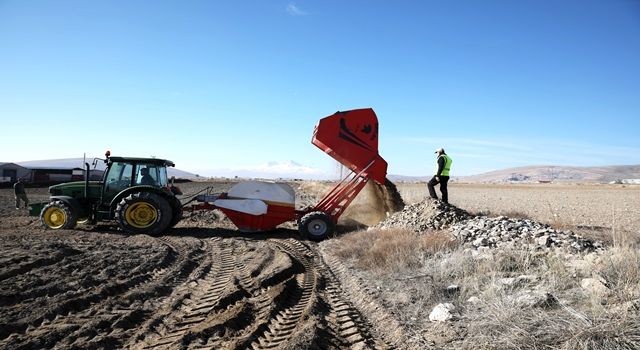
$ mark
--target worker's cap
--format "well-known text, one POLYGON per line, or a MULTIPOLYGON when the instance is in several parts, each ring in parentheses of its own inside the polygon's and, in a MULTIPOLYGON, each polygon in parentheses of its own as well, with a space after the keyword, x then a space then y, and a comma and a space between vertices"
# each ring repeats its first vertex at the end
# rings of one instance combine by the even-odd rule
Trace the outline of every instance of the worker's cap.
POLYGON ((443 148, 440 148, 436 149, 434 153, 443 153, 445 152, 443 148))

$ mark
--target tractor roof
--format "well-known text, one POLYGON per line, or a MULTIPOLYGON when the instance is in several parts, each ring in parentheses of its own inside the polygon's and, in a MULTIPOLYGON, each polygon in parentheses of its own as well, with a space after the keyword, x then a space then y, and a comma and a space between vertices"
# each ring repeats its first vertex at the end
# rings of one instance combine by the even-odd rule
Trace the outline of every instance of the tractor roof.
POLYGON ((144 163, 158 165, 163 165, 172 167, 176 165, 172 161, 163 159, 153 158, 146 158, 130 157, 126 157, 112 156, 108 158, 110 162, 114 162, 137 163, 144 163))

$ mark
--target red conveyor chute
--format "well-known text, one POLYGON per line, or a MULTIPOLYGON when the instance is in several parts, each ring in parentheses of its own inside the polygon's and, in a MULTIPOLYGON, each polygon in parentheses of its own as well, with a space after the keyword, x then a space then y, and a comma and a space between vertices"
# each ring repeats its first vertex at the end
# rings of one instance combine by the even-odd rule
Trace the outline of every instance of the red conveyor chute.
POLYGON ((366 108, 341 112, 337 112, 330 116, 321 119, 313 134, 312 143, 358 175, 361 172, 363 177, 371 178, 383 186, 386 177, 387 163, 378 153, 378 119, 372 108, 366 108))
POLYGON ((367 108, 334 113, 336 114, 321 119, 314 132, 312 143, 346 167, 351 170, 332 190, 323 197, 313 210, 323 212, 330 216, 335 223, 338 219, 370 179, 372 179, 381 185, 385 185, 387 167, 387 163, 378 153, 378 133, 379 129, 377 117, 373 109, 367 108))

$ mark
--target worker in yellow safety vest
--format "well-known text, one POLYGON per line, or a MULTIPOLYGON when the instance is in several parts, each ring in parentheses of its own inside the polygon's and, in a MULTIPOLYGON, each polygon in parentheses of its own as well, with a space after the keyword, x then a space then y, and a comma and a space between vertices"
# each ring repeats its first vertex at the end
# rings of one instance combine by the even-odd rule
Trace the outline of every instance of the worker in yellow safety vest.
POLYGON ((431 198, 438 199, 434 186, 440 183, 440 189, 442 196, 442 201, 448 204, 448 195, 447 184, 449 180, 450 169, 452 160, 445 152, 444 148, 438 148, 434 153, 438 154, 437 155, 437 169, 434 176, 427 184, 429 192, 431 198))

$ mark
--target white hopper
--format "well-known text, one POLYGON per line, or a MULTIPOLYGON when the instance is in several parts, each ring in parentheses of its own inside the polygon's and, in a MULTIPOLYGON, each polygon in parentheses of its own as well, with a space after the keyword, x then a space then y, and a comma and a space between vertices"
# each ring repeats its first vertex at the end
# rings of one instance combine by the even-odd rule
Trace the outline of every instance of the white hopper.
POLYGON ((227 195, 229 199, 239 198, 240 199, 256 199, 264 201, 268 204, 272 204, 290 206, 294 206, 295 202, 295 193, 291 186, 287 184, 270 182, 251 181, 247 181, 236 184, 228 191, 227 195))
POLYGON ((232 210, 253 215, 262 215, 267 213, 267 204, 261 200, 251 199, 219 199, 213 202, 213 204, 218 207, 232 210))

